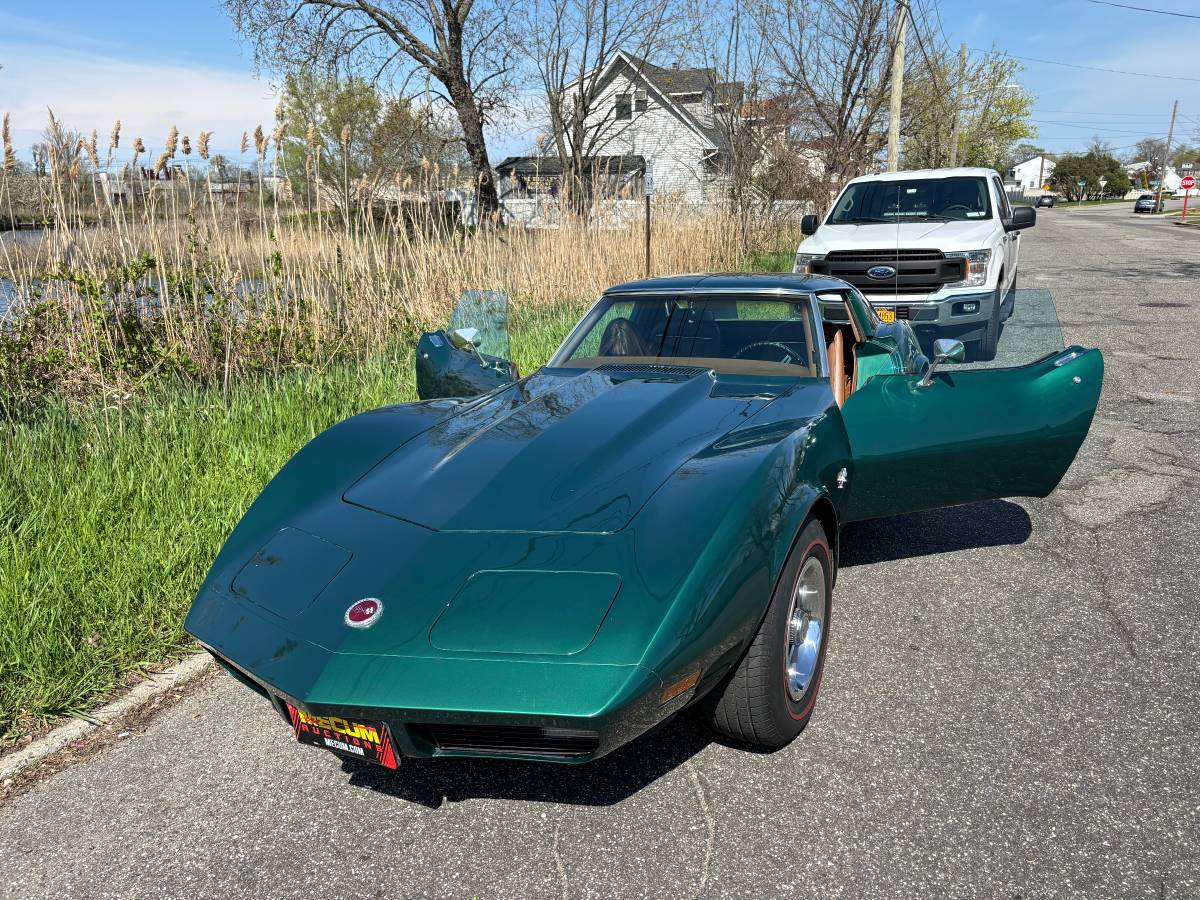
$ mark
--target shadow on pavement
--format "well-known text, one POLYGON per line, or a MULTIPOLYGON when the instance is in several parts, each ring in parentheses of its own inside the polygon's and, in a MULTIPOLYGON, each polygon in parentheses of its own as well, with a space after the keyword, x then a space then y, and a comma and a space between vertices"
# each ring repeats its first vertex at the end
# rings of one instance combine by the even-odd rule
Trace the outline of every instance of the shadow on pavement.
POLYGON ((994 500, 851 524, 842 529, 840 563, 841 568, 983 547, 1023 544, 1031 535, 1032 523, 1026 510, 1013 502, 994 500))
POLYGON ((714 740, 698 716, 686 711, 647 734, 596 761, 581 765, 462 758, 404 759, 395 771, 348 759, 342 761, 342 769, 350 776, 349 784, 436 809, 444 803, 483 798, 515 800, 589 806, 609 806, 626 799, 684 763, 714 740))

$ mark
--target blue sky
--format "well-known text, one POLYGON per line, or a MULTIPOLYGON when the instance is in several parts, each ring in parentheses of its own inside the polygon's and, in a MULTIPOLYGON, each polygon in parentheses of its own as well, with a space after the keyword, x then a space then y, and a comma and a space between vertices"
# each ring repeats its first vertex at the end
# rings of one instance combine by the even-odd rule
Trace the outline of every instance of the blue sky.
MULTIPOLYGON (((271 122, 276 98, 269 80, 258 75, 216 0, 173 2, 134 0, 60 0, 56 4, 7 0, 0 9, 0 111, 12 113, 15 141, 21 150, 32 143, 45 121, 47 106, 71 126, 107 135, 117 117, 123 121, 122 151, 140 135, 153 153, 172 124, 194 137, 201 129, 215 131, 214 146, 224 152, 235 151, 243 130, 271 122)), ((995 47, 1020 56, 1094 66, 1200 78, 1200 21, 1115 8, 1079 0, 1013 0, 987 4, 974 0, 943 0, 940 17, 945 40, 954 47, 964 40, 973 48, 995 47)), ((1200 143, 1200 83, 1111 74, 1029 62, 1020 80, 1038 96, 1035 114, 1041 144, 1055 151, 1082 148, 1096 132, 1120 149, 1147 134, 1165 134, 1173 98, 1181 100, 1177 137, 1200 143)), ((529 149, 530 123, 514 121, 494 130, 491 149, 495 158, 529 149)), ((1195 0, 1129 0, 1134 5, 1196 13, 1195 0)), ((921 52, 910 38, 909 53, 921 52)))

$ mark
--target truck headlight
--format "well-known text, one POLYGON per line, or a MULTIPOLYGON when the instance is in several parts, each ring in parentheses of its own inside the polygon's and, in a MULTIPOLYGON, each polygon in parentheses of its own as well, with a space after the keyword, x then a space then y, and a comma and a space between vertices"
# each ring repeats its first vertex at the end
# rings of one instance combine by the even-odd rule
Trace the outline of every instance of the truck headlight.
POLYGON ((945 252, 946 259, 966 259, 966 276, 963 280, 945 285, 949 287, 976 287, 986 284, 988 267, 991 257, 991 250, 960 251, 945 252))
POLYGON ((824 254, 815 254, 798 252, 796 255, 794 272, 801 274, 812 274, 812 262, 824 260, 824 254))

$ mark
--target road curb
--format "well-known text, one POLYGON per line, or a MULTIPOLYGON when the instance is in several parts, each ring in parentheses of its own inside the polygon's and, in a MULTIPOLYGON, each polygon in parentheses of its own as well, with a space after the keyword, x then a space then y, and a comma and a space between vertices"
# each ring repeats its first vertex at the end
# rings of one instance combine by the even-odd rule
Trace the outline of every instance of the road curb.
POLYGON ((0 783, 13 777, 67 746, 84 738, 97 729, 130 714, 165 692, 183 685, 203 675, 213 663, 208 653, 194 653, 163 672, 151 674, 120 697, 91 714, 90 720, 77 719, 58 727, 19 750, 0 757, 0 783))

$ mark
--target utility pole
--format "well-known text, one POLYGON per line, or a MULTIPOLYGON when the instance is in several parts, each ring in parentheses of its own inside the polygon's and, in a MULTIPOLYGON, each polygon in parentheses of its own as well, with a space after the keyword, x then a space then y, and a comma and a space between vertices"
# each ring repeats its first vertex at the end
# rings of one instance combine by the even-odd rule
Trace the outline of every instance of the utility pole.
POLYGON ((897 34, 892 56, 891 69, 891 89, 889 111, 888 154, 888 171, 893 172, 898 170, 900 118, 902 102, 905 43, 909 15, 908 0, 896 0, 896 13, 899 18, 897 34))
POLYGON ((953 169, 957 164, 960 135, 960 125, 965 88, 965 82, 968 53, 968 45, 964 42, 960 45, 959 60, 958 82, 951 141, 950 161, 949 166, 953 169))
POLYGON ((1155 209, 1155 213, 1161 208, 1162 196, 1162 192, 1165 180, 1168 161, 1170 157, 1170 149, 1173 137, 1173 132, 1178 106, 1177 99, 1174 103, 1166 144, 1164 148, 1161 169, 1159 176, 1159 183, 1156 194, 1155 209))

